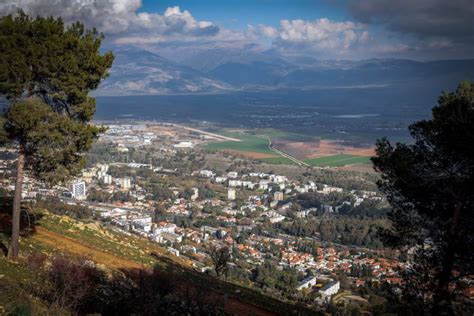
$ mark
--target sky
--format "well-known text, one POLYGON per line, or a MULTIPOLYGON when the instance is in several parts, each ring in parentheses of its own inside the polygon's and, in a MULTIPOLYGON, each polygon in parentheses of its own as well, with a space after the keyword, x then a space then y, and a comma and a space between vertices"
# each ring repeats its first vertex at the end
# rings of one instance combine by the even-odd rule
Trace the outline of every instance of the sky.
POLYGON ((193 52, 210 48, 272 50, 282 55, 309 56, 324 59, 408 58, 420 60, 473 58, 474 51, 474 0, 286 0, 184 0, 180 1, 160 0, 1 0, 0 5, 0 15, 13 14, 20 8, 30 15, 46 15, 61 16, 68 23, 79 20, 89 27, 95 26, 106 35, 107 45, 117 47, 132 45, 157 49, 170 46, 193 52))

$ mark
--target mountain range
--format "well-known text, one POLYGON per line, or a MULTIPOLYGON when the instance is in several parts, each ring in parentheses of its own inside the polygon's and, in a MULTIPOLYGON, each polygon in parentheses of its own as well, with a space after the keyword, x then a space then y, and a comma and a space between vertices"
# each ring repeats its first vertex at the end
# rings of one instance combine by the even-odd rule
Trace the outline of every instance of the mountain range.
POLYGON ((403 59, 336 60, 321 60, 311 57, 290 57, 279 55, 271 50, 259 52, 251 48, 238 50, 221 48, 173 55, 172 50, 164 50, 162 55, 159 50, 151 50, 135 47, 127 47, 114 50, 115 60, 109 76, 101 85, 96 95, 108 96, 143 95, 219 94, 240 91, 270 91, 280 89, 301 89, 305 90, 332 89, 358 89, 380 87, 386 87, 391 85, 434 84, 438 87, 450 87, 464 79, 474 79, 474 59, 429 61, 425 62, 403 59), (179 59, 173 56, 180 55, 179 59))

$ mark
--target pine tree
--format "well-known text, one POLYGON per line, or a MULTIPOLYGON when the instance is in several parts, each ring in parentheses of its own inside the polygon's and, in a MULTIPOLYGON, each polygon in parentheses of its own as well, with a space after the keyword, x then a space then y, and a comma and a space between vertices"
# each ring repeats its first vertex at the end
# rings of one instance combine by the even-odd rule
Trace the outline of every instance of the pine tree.
POLYGON ((102 129, 90 123, 95 111, 95 99, 89 96, 89 92, 97 88, 101 80, 106 77, 113 61, 112 53, 101 54, 99 50, 104 36, 94 29, 86 30, 82 24, 78 22, 66 27, 61 19, 38 17, 33 19, 20 11, 15 16, 9 15, 0 18, 0 94, 7 98, 9 105, 3 123, 3 142, 7 141, 18 148, 17 173, 13 206, 11 248, 11 257, 16 260, 19 250, 20 208, 23 177, 26 170, 38 180, 53 184, 65 181, 79 172, 84 165, 84 152, 88 150, 102 129))
POLYGON ((439 105, 433 108, 431 119, 418 122, 408 127, 414 140, 413 144, 403 144, 399 143, 394 146, 385 138, 377 142, 376 157, 372 158, 375 168, 382 176, 378 184, 381 190, 386 194, 393 209, 390 215, 391 227, 382 234, 387 243, 415 250, 415 259, 406 276, 406 294, 411 297, 406 302, 413 302, 417 299, 422 298, 418 306, 429 312, 453 313, 451 301, 460 289, 462 277, 473 273, 474 255, 474 119, 474 84, 463 81, 455 92, 443 94, 438 101, 439 105))

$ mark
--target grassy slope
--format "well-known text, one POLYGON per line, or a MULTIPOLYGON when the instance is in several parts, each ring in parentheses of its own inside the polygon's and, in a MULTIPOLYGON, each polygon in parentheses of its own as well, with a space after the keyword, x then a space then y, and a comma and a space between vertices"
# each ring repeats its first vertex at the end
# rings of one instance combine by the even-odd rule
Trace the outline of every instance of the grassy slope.
MULTIPOLYGON (((59 216, 45 212, 36 229, 36 233, 31 236, 21 240, 21 255, 24 259, 31 251, 40 251, 50 255, 54 254, 60 251, 78 255, 87 256, 98 264, 111 269, 150 267, 156 265, 171 268, 181 274, 186 274, 186 278, 193 283, 207 284, 210 290, 224 293, 229 296, 229 311, 240 315, 242 310, 248 310, 250 314, 259 315, 273 315, 284 314, 307 315, 314 313, 306 308, 292 305, 264 295, 255 290, 243 287, 208 276, 193 270, 189 261, 184 258, 170 255, 160 246, 137 236, 127 236, 121 233, 103 229, 92 223, 87 224, 76 221, 66 216, 59 216), (161 258, 157 260, 150 256, 151 251, 158 254, 161 258)), ((23 264, 15 264, 3 258, 0 261, 0 283, 13 286, 0 287, 0 315, 6 310, 12 310, 12 298, 21 298, 17 304, 21 304, 34 302, 32 298, 26 299, 26 290, 35 280, 35 276, 23 264)), ((35 302, 34 310, 42 311, 44 307, 41 302, 35 302)))

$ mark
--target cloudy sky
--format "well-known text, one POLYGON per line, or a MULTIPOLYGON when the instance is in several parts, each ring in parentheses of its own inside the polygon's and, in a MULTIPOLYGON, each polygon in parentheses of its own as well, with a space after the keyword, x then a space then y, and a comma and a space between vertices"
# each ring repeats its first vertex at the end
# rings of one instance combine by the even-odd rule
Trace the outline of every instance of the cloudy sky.
POLYGON ((378 57, 409 58, 421 60, 463 58, 474 58, 474 0, 305 0, 199 0, 176 1, 160 0, 1 0, 0 5, 0 15, 15 13, 20 7, 29 14, 61 16, 67 23, 80 20, 88 26, 95 26, 106 35, 108 45, 117 47, 129 45, 146 46, 154 48, 165 47, 180 47, 190 50, 208 48, 247 48, 264 50, 271 49, 283 55, 310 56, 325 59, 362 59, 378 57))

